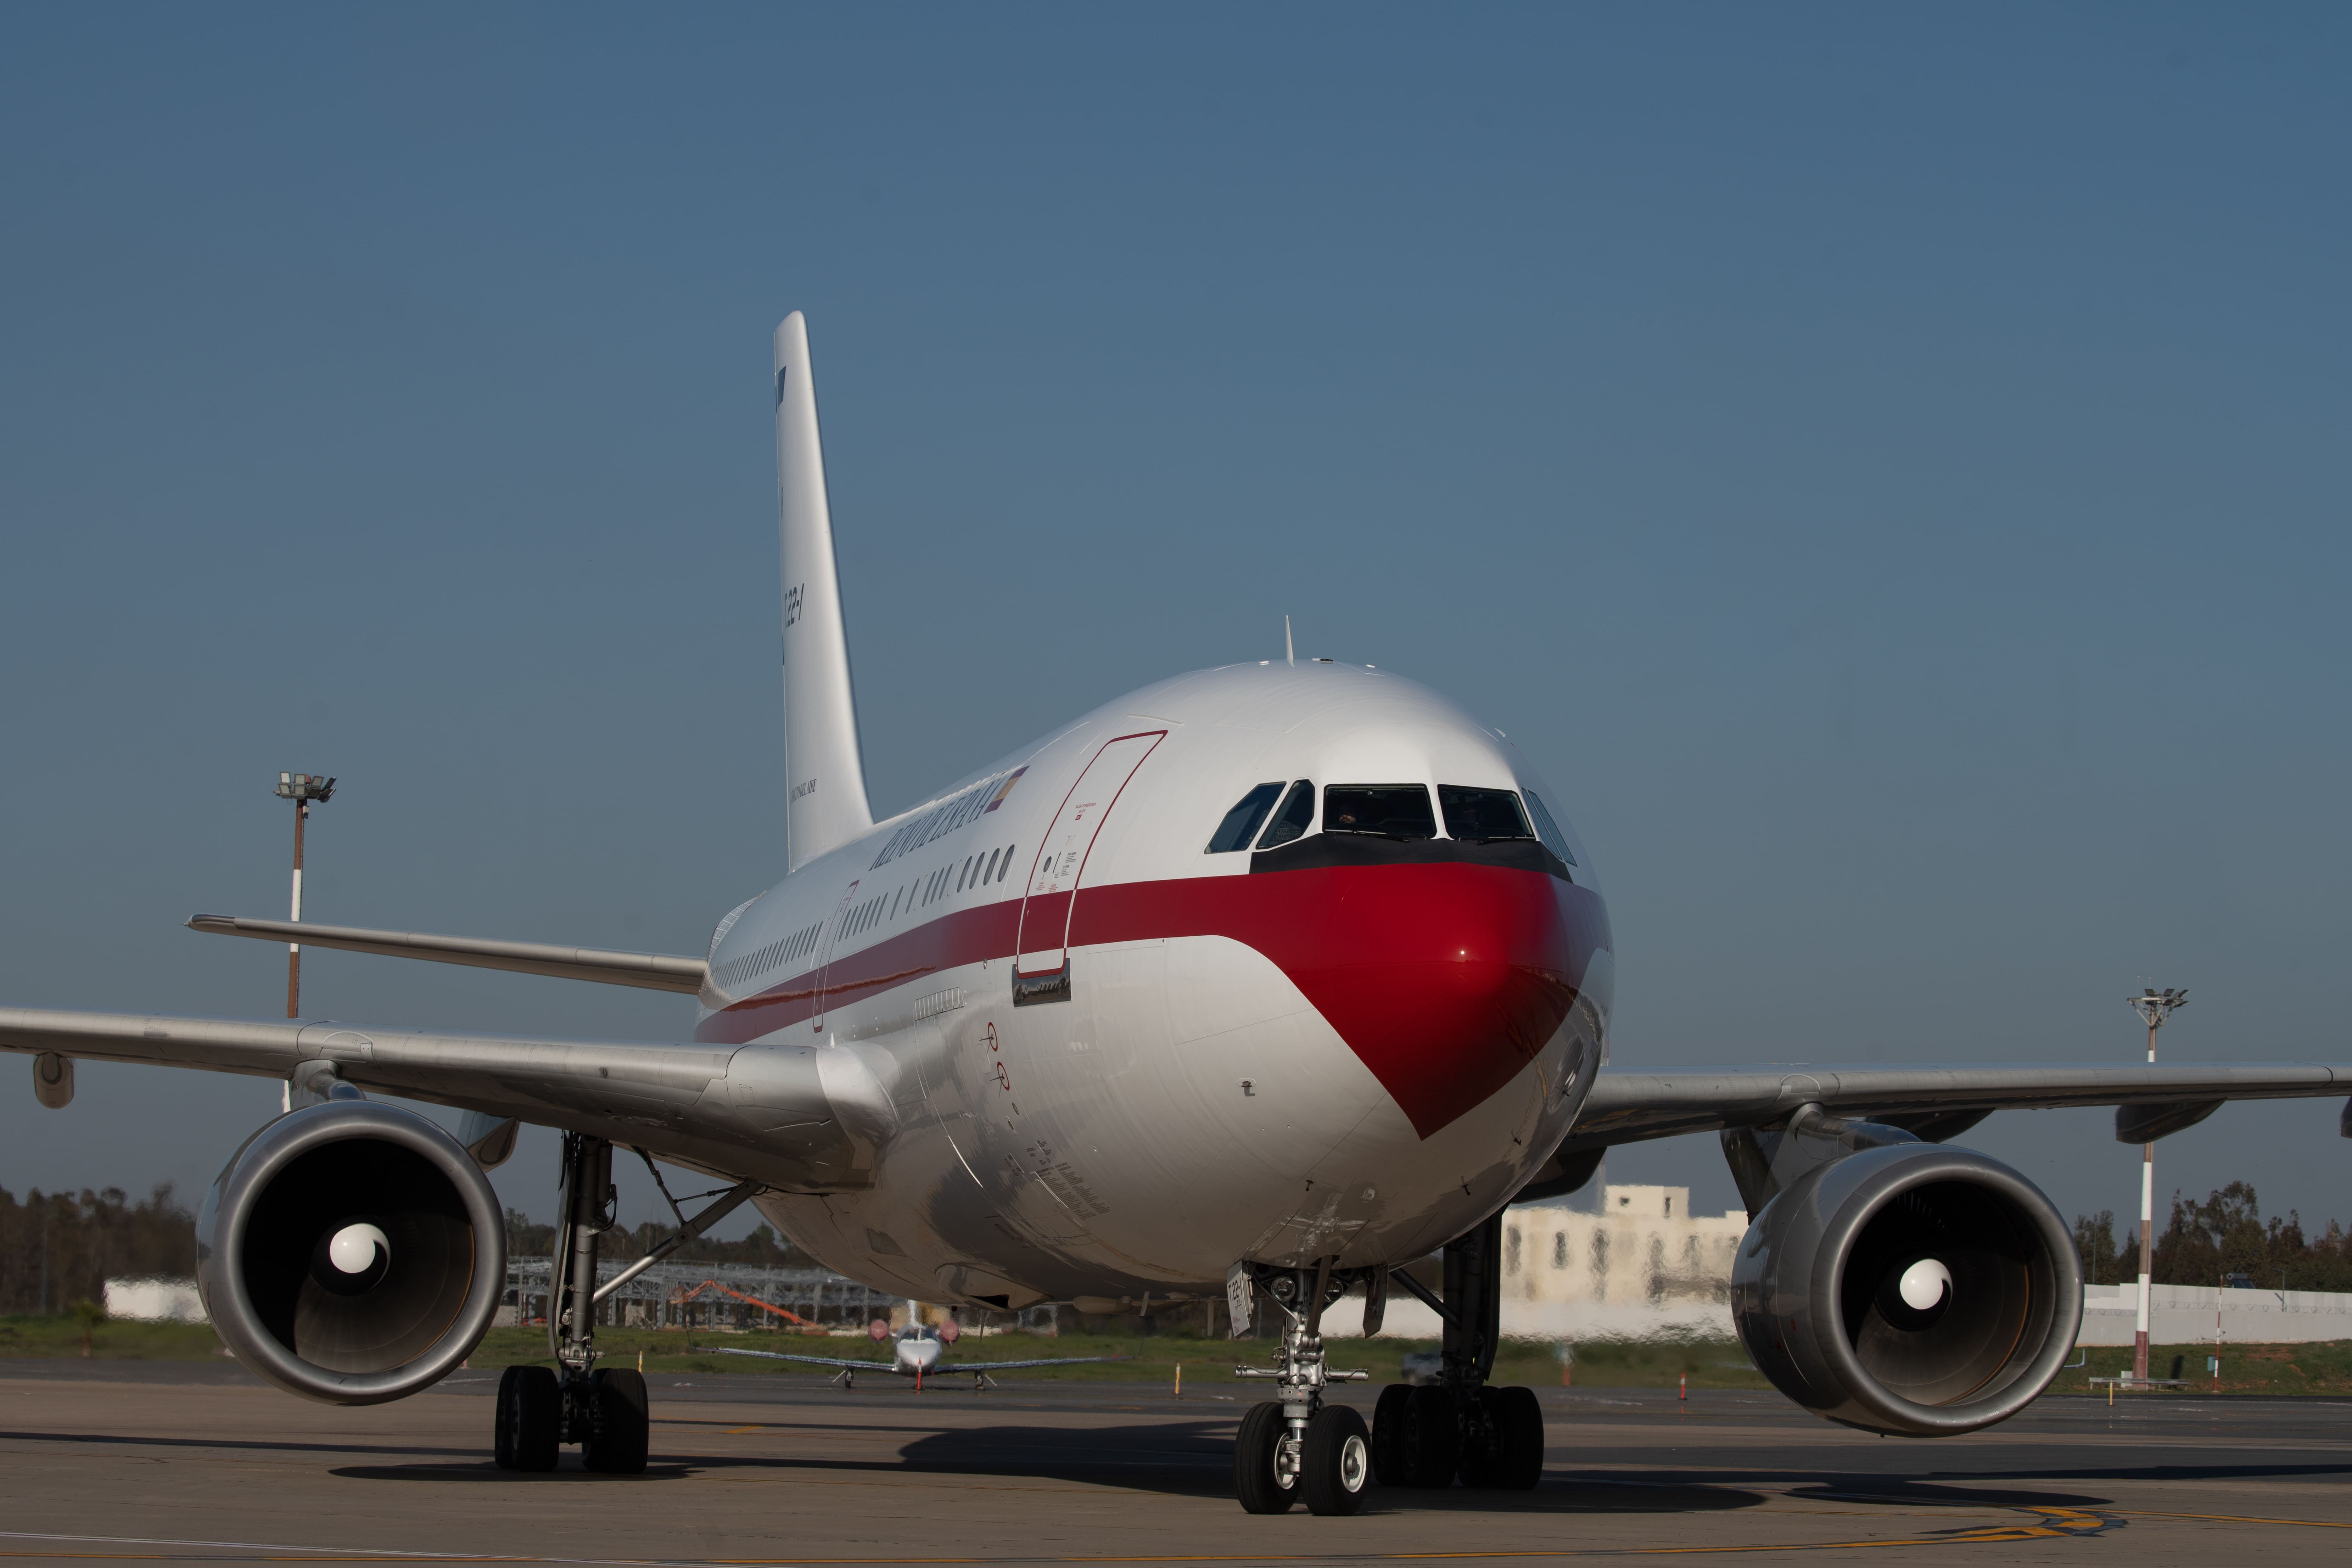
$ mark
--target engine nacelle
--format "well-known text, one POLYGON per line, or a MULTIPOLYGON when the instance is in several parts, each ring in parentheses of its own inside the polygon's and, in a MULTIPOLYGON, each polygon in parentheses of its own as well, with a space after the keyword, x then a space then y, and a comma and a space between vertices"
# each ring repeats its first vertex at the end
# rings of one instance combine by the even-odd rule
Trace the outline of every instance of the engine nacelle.
POLYGON ((2070 1231, 2045 1196, 2021 1174, 1981 1154, 1936 1144, 1907 1142, 1863 1151, 1811 1170, 1769 1201, 1741 1241, 1733 1273, 1732 1305, 1736 1326, 1755 1363, 1790 1399, 1833 1421, 1892 1436, 1940 1436, 1977 1430, 2011 1416, 2046 1389, 2073 1348, 2083 1308, 2080 1267, 2070 1231))
POLYGON ((504 1219, 496 1194, 474 1160, 446 1131, 415 1112, 363 1100, 332 1100, 283 1115, 257 1132, 230 1161, 205 1200, 196 1226, 198 1284, 215 1330, 244 1365, 288 1391, 331 1403, 359 1405, 397 1399, 425 1389, 461 1363, 488 1329, 503 1295, 506 1268, 504 1219))

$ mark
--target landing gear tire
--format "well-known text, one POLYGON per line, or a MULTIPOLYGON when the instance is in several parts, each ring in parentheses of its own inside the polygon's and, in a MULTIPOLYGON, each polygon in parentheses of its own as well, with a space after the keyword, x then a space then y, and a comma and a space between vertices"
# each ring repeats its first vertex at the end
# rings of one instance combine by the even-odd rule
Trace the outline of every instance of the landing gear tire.
POLYGON ((1402 1487, 1411 1485, 1407 1408, 1414 1390, 1413 1384, 1397 1384, 1384 1386, 1378 1399, 1371 1426, 1371 1447, 1374 1479, 1382 1487, 1402 1487))
POLYGON ((1325 1405, 1309 1417, 1302 1455, 1299 1489, 1303 1491, 1310 1513, 1320 1516, 1351 1515, 1361 1510, 1372 1476, 1370 1448, 1365 1423, 1359 1412, 1347 1405, 1325 1405))
POLYGON ((649 1413, 646 1388, 643 1375, 632 1369, 598 1369, 591 1374, 593 1433, 583 1442, 583 1460, 586 1468, 605 1474, 641 1474, 646 1467, 649 1446, 649 1413))
POLYGON ((502 1374, 496 1400, 494 1460, 499 1468, 529 1471, 551 1471, 556 1467, 562 1435, 562 1396, 553 1371, 541 1366, 510 1366, 502 1374))
POLYGON ((1441 1385, 1413 1387, 1404 1406, 1402 1458, 1407 1485, 1417 1488, 1442 1489, 1451 1486, 1461 1459, 1457 1407, 1454 1392, 1441 1385))
POLYGON ((1460 1476, 1465 1486, 1488 1489, 1531 1489, 1541 1478, 1544 1451, 1543 1419, 1539 1404, 1530 1389, 1517 1387, 1482 1388, 1478 1393, 1478 1441, 1475 1452, 1464 1454, 1460 1476))
POLYGON ((1244 1417, 1234 1447, 1234 1479, 1237 1497, 1245 1511, 1255 1514, 1277 1514, 1288 1511, 1301 1490, 1296 1468, 1285 1468, 1283 1447, 1289 1435, 1280 1403, 1265 1402, 1254 1405, 1244 1417))

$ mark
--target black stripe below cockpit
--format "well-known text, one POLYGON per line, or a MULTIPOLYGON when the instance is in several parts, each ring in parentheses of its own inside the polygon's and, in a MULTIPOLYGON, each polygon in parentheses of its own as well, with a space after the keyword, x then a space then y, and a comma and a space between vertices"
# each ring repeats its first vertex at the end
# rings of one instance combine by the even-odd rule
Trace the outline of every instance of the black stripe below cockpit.
POLYGON ((1254 852, 1251 857, 1252 874, 1338 867, 1467 863, 1539 872, 1574 884, 1570 867, 1536 839, 1479 841, 1446 838, 1397 840, 1381 836, 1326 831, 1273 849, 1254 852))

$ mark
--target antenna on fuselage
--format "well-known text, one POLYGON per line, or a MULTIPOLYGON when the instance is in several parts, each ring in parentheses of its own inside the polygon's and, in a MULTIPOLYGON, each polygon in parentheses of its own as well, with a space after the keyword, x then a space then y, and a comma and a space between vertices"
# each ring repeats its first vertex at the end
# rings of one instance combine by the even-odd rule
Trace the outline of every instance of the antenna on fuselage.
POLYGON ((1290 618, 1286 613, 1285 621, 1286 664, 1295 667, 1295 654, 1290 618))

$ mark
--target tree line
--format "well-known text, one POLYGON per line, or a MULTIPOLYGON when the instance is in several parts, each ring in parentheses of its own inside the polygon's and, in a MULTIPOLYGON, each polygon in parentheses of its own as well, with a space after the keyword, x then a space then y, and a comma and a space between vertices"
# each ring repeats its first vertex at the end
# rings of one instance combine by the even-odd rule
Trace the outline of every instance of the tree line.
MULTIPOLYGON (((685 1263, 740 1264, 763 1268, 804 1268, 819 1266, 763 1223, 744 1238, 728 1243, 701 1237, 668 1255, 668 1260, 685 1263)), ((634 1227, 616 1226, 602 1234, 599 1242, 599 1260, 628 1262, 644 1255, 669 1235, 674 1227, 649 1221, 634 1227)), ((551 1257, 555 1247, 558 1226, 532 1222, 522 1211, 509 1206, 506 1211, 509 1257, 551 1257)))
MULTIPOLYGON (((2216 1286, 2232 1274, 2242 1274, 2252 1285, 2263 1289, 2352 1292, 2352 1237, 2333 1219, 2317 1237, 2307 1235, 2297 1212, 2263 1219, 2255 1188, 2240 1180, 2213 1192, 2202 1203, 2173 1194, 2169 1221, 2156 1235, 2152 1247, 2151 1281, 2156 1284, 2216 1286)), ((2112 1210, 2076 1217, 2074 1233, 2086 1284, 2135 1284, 2138 1272, 2137 1225, 2127 1218, 2119 1231, 2112 1210)))
MULTIPOLYGON (((148 1276, 189 1279, 194 1274, 194 1216, 166 1183, 135 1203, 120 1188, 53 1194, 32 1189, 22 1201, 0 1188, 0 1314, 63 1314, 79 1300, 103 1303, 105 1279, 148 1276)), ((814 1263, 763 1224, 744 1238, 728 1243, 701 1237, 671 1256, 683 1262, 736 1263, 764 1267, 811 1267, 814 1263)), ((642 1256, 667 1234, 667 1227, 651 1223, 611 1230, 600 1241, 601 1257, 625 1261, 642 1256)), ((508 1249, 514 1256, 549 1256, 557 1226, 532 1223, 520 1209, 507 1209, 508 1249)))
MULTIPOLYGON (((0 1313, 63 1313, 78 1300, 102 1301, 106 1278, 194 1276, 194 1216, 166 1183, 135 1204, 120 1188, 53 1194, 32 1189, 22 1202, 0 1188, 0 1313)), ((2169 1217, 2152 1248, 2154 1283, 2211 1286, 2235 1272, 2258 1288, 2352 1292, 2352 1237, 2333 1219, 2316 1237, 2307 1234, 2297 1212, 2264 1219, 2254 1187, 2235 1181, 2200 1202, 2174 1194, 2169 1217)), ((2103 1211, 2076 1218, 2074 1235, 2086 1283, 2131 1284, 2138 1272, 2137 1226, 2103 1211)), ((815 1266, 765 1223, 739 1241, 696 1240, 673 1255, 677 1260, 772 1268, 815 1266)), ((507 1209, 508 1251, 518 1257, 551 1255, 558 1227, 507 1209)), ((621 1262, 642 1256, 667 1234, 667 1226, 648 1223, 608 1231, 600 1241, 600 1256, 621 1262)))
POLYGON ((0 1314, 54 1314, 68 1311, 77 1300, 103 1301, 105 1279, 144 1276, 187 1279, 194 1273, 194 1215, 176 1201, 172 1185, 166 1183, 135 1204, 119 1188, 50 1194, 33 1188, 22 1202, 0 1188, 0 1314))

